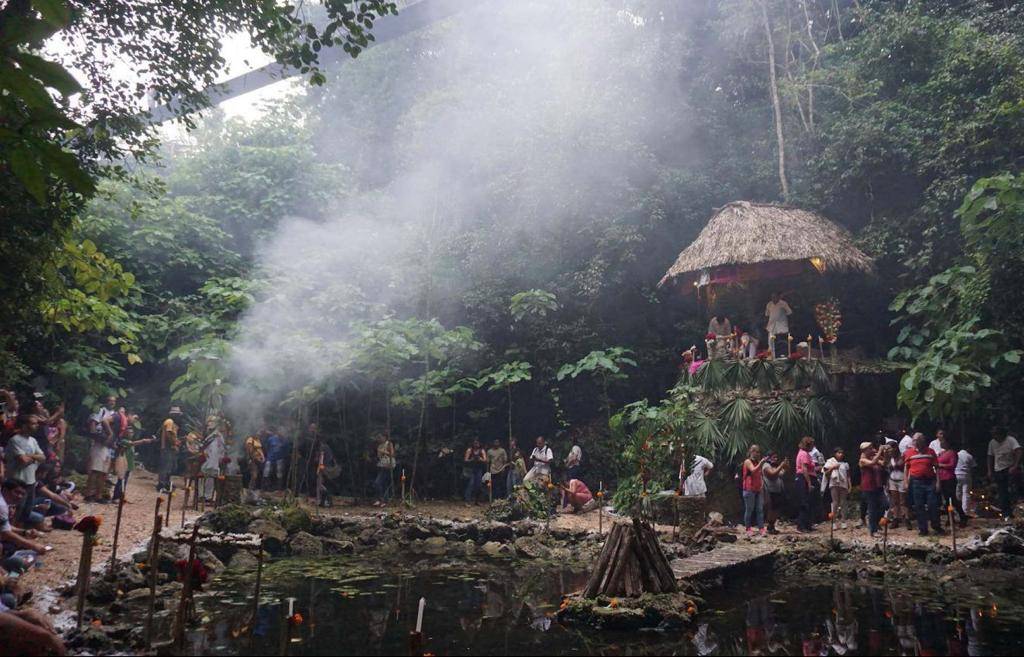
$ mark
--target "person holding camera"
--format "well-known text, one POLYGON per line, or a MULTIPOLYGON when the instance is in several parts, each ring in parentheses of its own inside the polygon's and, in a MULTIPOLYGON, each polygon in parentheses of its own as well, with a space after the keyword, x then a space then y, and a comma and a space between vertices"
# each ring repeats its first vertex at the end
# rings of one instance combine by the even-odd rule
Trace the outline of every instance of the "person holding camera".
POLYGON ((860 443, 860 454, 859 465, 861 473, 860 487, 862 496, 867 500, 867 518, 870 537, 875 538, 879 526, 879 522, 885 510, 885 499, 882 487, 882 473, 883 465, 891 456, 892 449, 887 445, 876 447, 870 440, 860 443))

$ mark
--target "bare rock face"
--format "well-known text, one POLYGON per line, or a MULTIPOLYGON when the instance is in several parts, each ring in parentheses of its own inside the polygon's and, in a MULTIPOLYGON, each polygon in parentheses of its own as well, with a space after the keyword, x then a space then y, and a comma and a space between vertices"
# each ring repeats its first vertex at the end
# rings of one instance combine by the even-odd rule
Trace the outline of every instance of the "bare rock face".
POLYGON ((423 541, 423 550, 426 554, 433 555, 441 555, 445 554, 447 546, 447 540, 443 537, 438 536, 428 538, 423 541))
POLYGON ((537 537, 531 536, 523 536, 516 539, 514 545, 517 553, 525 557, 533 559, 541 559, 550 557, 550 549, 540 541, 537 537))
POLYGON ((304 557, 313 557, 322 556, 324 552, 324 547, 321 539, 303 531, 299 531, 290 538, 288 542, 289 553, 293 556, 304 557))
POLYGON ((251 522, 247 528, 250 533, 263 535, 263 539, 264 549, 271 554, 275 555, 279 555, 284 552, 285 544, 287 537, 287 533, 281 525, 274 521, 264 518, 259 518, 251 522))

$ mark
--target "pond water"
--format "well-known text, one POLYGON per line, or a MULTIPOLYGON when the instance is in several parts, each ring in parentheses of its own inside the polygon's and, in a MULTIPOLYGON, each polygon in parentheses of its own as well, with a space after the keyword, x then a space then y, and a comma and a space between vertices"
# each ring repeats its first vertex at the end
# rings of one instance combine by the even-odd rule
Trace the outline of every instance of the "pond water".
POLYGON ((342 558, 311 561, 284 560, 268 567, 264 599, 254 627, 250 631, 252 576, 228 577, 214 583, 196 602, 204 626, 188 636, 194 654, 282 654, 283 598, 291 597, 304 622, 292 630, 286 653, 293 655, 409 655, 408 633, 414 626, 419 597, 428 599, 424 622, 425 651, 440 655, 539 655, 564 654, 641 655, 851 654, 972 655, 1021 654, 1020 620, 1002 600, 980 599, 970 605, 948 605, 879 588, 846 583, 806 583, 798 588, 786 588, 771 579, 749 573, 754 590, 741 577, 708 594, 707 605, 692 627, 675 631, 601 632, 585 627, 563 627, 552 619, 563 593, 578 590, 586 581, 586 573, 523 565, 516 569, 485 564, 431 563, 370 564, 342 558))

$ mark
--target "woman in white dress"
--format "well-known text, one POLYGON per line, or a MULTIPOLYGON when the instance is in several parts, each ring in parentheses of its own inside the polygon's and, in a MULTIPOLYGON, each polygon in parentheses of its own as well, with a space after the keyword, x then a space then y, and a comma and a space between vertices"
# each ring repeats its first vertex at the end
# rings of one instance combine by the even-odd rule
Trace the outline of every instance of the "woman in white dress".
POLYGON ((699 455, 695 455, 688 474, 685 465, 685 460, 681 463, 679 476, 684 496, 695 496, 704 497, 707 492, 706 477, 714 468, 714 464, 708 459, 699 455))

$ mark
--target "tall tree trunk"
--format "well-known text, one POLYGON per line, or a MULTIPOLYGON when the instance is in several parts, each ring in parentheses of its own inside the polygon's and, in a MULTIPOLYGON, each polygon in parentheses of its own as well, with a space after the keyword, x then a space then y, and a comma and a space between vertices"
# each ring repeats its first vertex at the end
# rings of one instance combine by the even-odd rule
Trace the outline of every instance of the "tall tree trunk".
POLYGON ((512 398, 512 394, 511 385, 506 385, 507 392, 508 406, 508 432, 509 444, 511 444, 512 434, 512 420, 513 414, 512 405, 513 403, 512 398))
POLYGON ((769 77, 770 91, 773 109, 778 155, 778 172, 783 199, 787 203, 789 199, 789 189, 785 166, 785 142, 783 130, 782 114, 777 79, 774 42, 771 25, 767 10, 766 3, 762 0, 760 4, 766 37, 769 65, 769 77))

